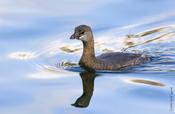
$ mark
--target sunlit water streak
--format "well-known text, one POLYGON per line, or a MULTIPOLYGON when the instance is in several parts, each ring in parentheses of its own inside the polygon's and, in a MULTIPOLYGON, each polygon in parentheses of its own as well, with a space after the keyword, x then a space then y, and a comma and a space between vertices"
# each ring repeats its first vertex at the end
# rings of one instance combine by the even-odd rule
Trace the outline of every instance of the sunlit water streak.
POLYGON ((34 53, 26 52, 14 52, 10 54, 9 53, 9 58, 15 59, 24 60, 32 59, 36 57, 34 53))

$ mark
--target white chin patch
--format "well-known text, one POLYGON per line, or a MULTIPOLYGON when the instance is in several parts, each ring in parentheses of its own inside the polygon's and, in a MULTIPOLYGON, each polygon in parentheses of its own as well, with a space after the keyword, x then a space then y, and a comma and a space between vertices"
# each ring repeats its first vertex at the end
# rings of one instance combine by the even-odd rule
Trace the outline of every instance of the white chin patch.
POLYGON ((83 35, 78 38, 83 41, 87 41, 87 36, 85 35, 83 35))

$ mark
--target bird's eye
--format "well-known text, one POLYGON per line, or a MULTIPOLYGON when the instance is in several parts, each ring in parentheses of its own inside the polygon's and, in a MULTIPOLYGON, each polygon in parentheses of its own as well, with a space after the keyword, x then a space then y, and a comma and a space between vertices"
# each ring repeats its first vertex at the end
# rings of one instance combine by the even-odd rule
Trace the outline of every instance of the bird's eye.
POLYGON ((83 31, 79 31, 80 34, 84 34, 86 32, 83 31))

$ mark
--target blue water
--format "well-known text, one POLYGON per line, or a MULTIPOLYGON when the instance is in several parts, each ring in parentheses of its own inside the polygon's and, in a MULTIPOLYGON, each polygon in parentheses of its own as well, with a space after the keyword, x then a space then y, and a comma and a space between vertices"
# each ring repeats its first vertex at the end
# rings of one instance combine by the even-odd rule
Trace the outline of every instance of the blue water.
POLYGON ((0 114, 91 114, 171 114, 175 113, 175 44, 175 0, 98 0, 94 1, 90 0, 86 0, 82 1, 78 0, 68 1, 69 0, 62 1, 50 0, 46 1, 34 0, 0 0, 0 78, 0 114), (97 73, 90 73, 83 70, 77 65, 82 53, 82 45, 80 41, 73 41, 68 39, 73 32, 75 27, 81 24, 86 24, 92 27, 94 33, 96 53, 97 55, 106 52, 123 51, 137 53, 142 53, 153 57, 153 61, 142 65, 133 67, 128 69, 114 72, 106 71, 97 71, 97 73))

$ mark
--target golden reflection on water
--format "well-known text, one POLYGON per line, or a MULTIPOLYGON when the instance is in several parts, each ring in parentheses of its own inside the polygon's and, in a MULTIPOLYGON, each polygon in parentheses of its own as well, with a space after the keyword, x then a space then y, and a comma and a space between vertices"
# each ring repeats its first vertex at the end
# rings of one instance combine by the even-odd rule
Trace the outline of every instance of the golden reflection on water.
POLYGON ((56 64, 57 67, 70 67, 77 66, 79 64, 68 61, 67 61, 60 63, 56 64))
POLYGON ((114 50, 106 48, 105 48, 101 51, 106 52, 114 52, 114 50))
POLYGON ((149 30, 136 34, 137 35, 131 34, 127 35, 128 38, 137 38, 149 35, 157 33, 167 29, 169 27, 159 27, 161 28, 157 28, 149 30))
POLYGON ((34 53, 30 52, 22 52, 18 51, 20 52, 14 52, 10 54, 9 53, 9 58, 21 60, 26 60, 35 58, 36 56, 34 53))
POLYGON ((81 50, 83 48, 77 48, 73 49, 73 48, 66 46, 64 46, 59 49, 64 52, 71 53, 81 50))
POLYGON ((166 85, 160 82, 151 80, 139 79, 129 79, 128 82, 136 84, 141 84, 155 86, 163 87, 166 85))
POLYGON ((141 45, 147 44, 155 41, 168 41, 168 39, 173 38, 175 38, 175 27, 171 25, 163 27, 161 27, 149 30, 147 30, 137 34, 132 34, 126 35, 126 37, 124 41, 124 43, 126 47, 124 50, 134 47, 141 45), (150 38, 148 37, 149 35, 150 37, 150 38), (139 42, 138 40, 139 37, 139 42), (157 36, 154 36, 155 35, 157 36))

